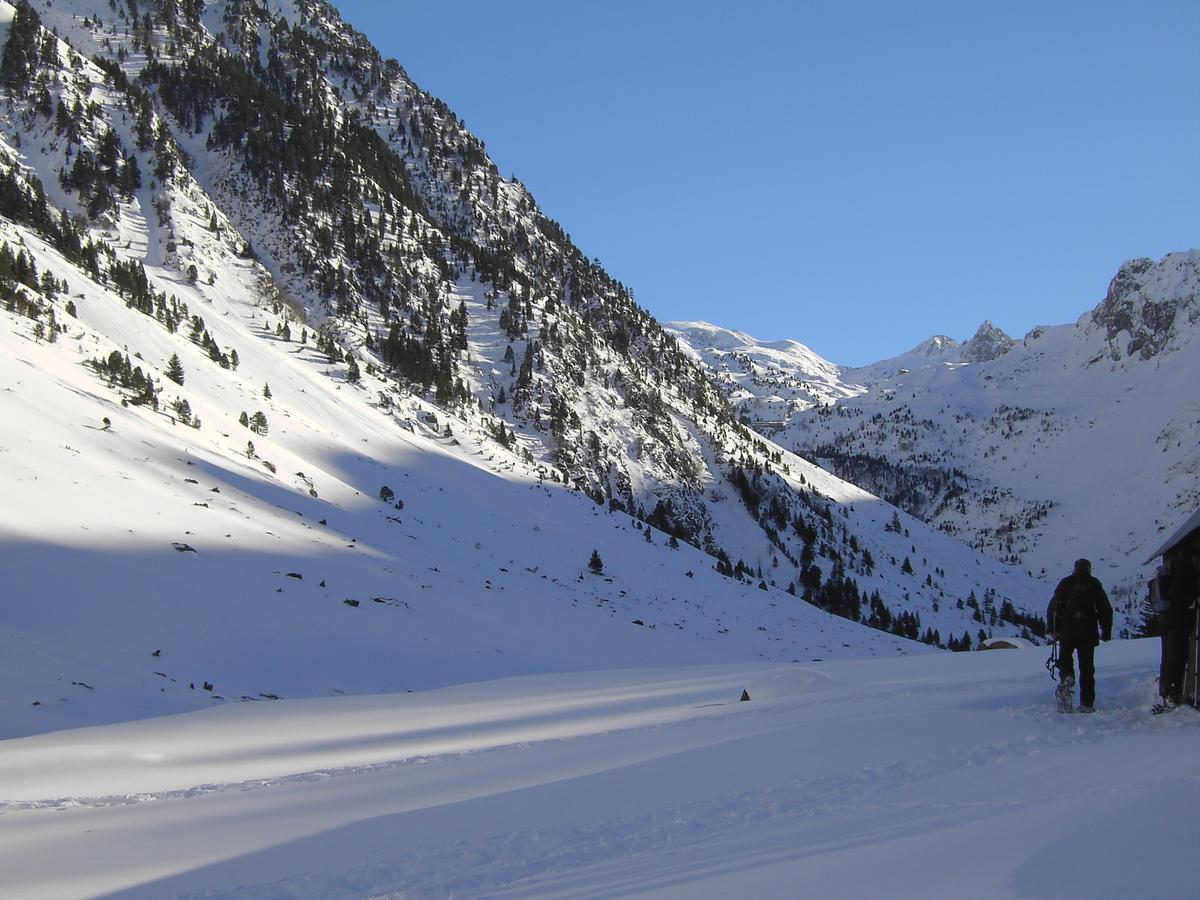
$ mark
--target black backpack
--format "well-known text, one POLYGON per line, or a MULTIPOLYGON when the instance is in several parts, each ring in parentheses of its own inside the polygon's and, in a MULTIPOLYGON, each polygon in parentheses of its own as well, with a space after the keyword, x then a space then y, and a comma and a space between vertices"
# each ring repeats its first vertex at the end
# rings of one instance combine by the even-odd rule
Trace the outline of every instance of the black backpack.
POLYGON ((1082 579, 1075 578, 1064 593, 1059 605, 1058 614, 1058 620, 1060 624, 1073 623, 1078 623, 1088 617, 1092 612, 1092 604, 1090 598, 1090 584, 1082 579))

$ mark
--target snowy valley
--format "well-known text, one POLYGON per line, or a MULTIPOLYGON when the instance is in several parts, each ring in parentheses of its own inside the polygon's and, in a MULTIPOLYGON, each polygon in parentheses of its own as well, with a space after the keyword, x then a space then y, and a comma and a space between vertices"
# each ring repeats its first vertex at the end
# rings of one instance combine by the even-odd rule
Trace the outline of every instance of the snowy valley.
MULTIPOLYGON (((0 610, 0 872, 14 896, 787 896, 806 878, 814 894, 895 892, 894 872, 919 896, 956 893, 969 878, 987 895, 1061 895, 1046 862, 1083 853, 1081 841, 1036 845, 1070 818, 1135 851, 1158 805, 1194 804, 1198 783, 1181 762, 1196 718, 1150 719, 1156 647, 1145 640, 1105 646, 1101 713, 1085 721, 1050 716, 1041 615, 1058 562, 1100 541, 1101 577, 1132 590, 1144 550, 1197 494, 1196 252, 1133 271, 1104 316, 1032 335, 1008 348, 987 332, 964 350, 944 341, 866 372, 843 371, 794 342, 766 344, 701 323, 662 327, 513 180, 501 178, 476 136, 320 0, 194 2, 0 1, 0 499, 0 610), (1057 803, 1045 772, 1068 769, 1077 781, 1121 768, 1110 787, 1057 803), (853 468, 857 458, 893 464, 895 478, 853 468), (862 846, 890 861, 867 871, 855 862, 862 846), (1106 487, 1083 532, 1085 490, 1106 487), (1007 637, 1019 650, 959 654, 1007 637), (1152 770, 1119 765, 1135 752, 1154 760, 1152 770), (1106 448, 1081 469, 1081 446, 1106 448)), ((1128 896, 1129 882, 1107 876, 1087 883, 1090 896, 1128 896)), ((1169 894, 1174 875, 1157 871, 1141 887, 1169 894)))

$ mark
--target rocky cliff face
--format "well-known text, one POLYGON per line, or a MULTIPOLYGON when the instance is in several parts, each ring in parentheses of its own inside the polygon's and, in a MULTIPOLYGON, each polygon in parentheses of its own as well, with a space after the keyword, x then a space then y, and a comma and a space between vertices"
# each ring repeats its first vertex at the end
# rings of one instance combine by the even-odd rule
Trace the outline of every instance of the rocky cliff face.
POLYGON ((1112 280, 1105 298, 1090 315, 1091 324, 1103 329, 1108 341, 1110 357, 1115 361, 1127 356, 1148 360, 1157 356, 1200 317, 1200 307, 1197 303, 1197 268, 1200 264, 1200 253, 1194 252, 1177 254, 1160 263, 1145 258, 1125 262, 1112 280))

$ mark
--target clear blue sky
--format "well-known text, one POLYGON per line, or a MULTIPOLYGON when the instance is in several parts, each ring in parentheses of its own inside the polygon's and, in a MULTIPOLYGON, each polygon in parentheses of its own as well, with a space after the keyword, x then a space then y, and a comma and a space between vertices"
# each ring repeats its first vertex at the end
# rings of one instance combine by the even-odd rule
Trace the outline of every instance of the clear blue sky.
POLYGON ((446 101, 484 142, 503 174, 518 176, 589 257, 597 257, 659 319, 701 318, 767 339, 795 338, 839 364, 862 364, 900 353, 936 332, 966 339, 986 317, 1018 338, 1034 325, 1071 322, 1100 300, 1120 261, 1200 246, 1200 2, 983 2, 612 0, 602 2, 459 0, 334 0, 346 19, 402 65, 421 87, 446 101))

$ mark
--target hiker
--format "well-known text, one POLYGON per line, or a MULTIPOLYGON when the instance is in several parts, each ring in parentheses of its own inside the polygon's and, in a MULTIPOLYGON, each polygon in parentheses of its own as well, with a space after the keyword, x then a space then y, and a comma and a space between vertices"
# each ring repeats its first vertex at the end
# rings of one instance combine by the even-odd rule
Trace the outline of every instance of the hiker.
POLYGON ((1158 592, 1162 609, 1159 615, 1162 646, 1160 673, 1160 702, 1153 711, 1158 712, 1175 708, 1183 701, 1184 677, 1191 634, 1195 625, 1195 606, 1200 578, 1200 554, 1195 547, 1182 543, 1163 553, 1164 572, 1158 576, 1158 592))
POLYGON ((1056 694, 1061 712, 1070 711, 1075 680, 1074 656, 1079 655, 1080 712, 1089 713, 1094 711, 1095 696, 1094 651, 1099 642, 1111 640, 1113 612, 1107 596, 1100 582, 1092 574, 1090 560, 1080 559, 1074 563, 1074 571, 1058 584, 1048 607, 1046 618, 1051 639, 1057 641, 1059 646, 1057 666, 1061 683, 1056 694))

